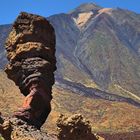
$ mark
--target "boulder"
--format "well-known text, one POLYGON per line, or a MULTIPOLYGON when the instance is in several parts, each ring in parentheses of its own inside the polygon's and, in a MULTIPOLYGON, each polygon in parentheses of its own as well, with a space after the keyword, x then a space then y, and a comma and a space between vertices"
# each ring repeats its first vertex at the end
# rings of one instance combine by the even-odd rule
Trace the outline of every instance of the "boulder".
POLYGON ((80 114, 75 114, 71 116, 60 115, 59 119, 57 120, 58 134, 58 139, 61 140, 98 140, 98 137, 95 136, 92 131, 92 128, 89 121, 88 121, 80 114))

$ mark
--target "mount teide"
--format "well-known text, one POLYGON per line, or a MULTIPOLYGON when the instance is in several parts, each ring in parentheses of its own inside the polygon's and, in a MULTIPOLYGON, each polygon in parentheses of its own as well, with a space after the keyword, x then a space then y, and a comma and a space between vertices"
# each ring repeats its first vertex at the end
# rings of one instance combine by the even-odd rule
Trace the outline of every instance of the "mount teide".
POLYGON ((119 95, 135 99, 135 100, 140 101, 140 65, 140 15, 136 14, 136 13, 121 9, 102 8, 93 4, 84 4, 77 8, 73 11, 67 14, 61 14, 52 16, 48 18, 51 22, 55 28, 57 37, 57 61, 58 70, 55 76, 69 81, 83 84, 88 87, 96 88, 119 95))

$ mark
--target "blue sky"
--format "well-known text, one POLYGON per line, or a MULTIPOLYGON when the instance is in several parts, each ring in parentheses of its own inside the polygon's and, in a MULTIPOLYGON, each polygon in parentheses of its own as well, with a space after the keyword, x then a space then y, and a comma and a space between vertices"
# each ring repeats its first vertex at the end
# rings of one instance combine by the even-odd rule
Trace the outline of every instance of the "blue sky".
POLYGON ((65 13, 75 8, 81 4, 84 3, 95 3, 103 7, 107 7, 110 8, 114 7, 118 7, 131 10, 131 11, 135 11, 136 13, 140 13, 140 0, 1 0, 0 3, 0 24, 5 24, 12 23, 20 12, 23 11, 24 11, 41 15, 47 17, 54 14, 65 13))

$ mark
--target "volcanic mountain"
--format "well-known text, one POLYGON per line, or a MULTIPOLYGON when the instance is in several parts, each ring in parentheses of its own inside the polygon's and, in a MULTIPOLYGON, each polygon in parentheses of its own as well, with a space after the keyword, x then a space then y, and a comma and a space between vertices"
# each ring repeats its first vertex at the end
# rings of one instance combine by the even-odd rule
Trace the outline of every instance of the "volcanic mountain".
MULTIPOLYGON (((94 123, 98 122, 97 126, 101 126, 103 132, 108 125, 108 131, 113 130, 121 129, 122 125, 131 125, 131 122, 135 122, 133 125, 133 130, 138 128, 140 124, 137 117, 140 113, 139 109, 140 105, 140 14, 134 13, 134 12, 118 8, 113 9, 111 8, 104 8, 89 2, 88 4, 83 4, 74 10, 67 13, 63 13, 51 16, 47 18, 55 29, 56 35, 56 52, 57 60, 56 83, 54 91, 59 94, 54 94, 54 106, 58 108, 55 113, 63 111, 68 113, 79 112, 81 111, 88 116, 89 119, 94 117, 94 123), (118 122, 117 121, 121 118, 122 116, 127 120, 118 122), (99 120, 95 120, 97 113, 99 116, 99 120), (134 113, 129 114, 130 110, 134 113), (108 118, 111 121, 107 121, 108 118), (112 121, 114 124, 111 125, 112 121), (119 113, 113 115, 114 113, 119 113)), ((2 70, 7 62, 5 54, 4 43, 12 25, 0 25, 0 67, 2 70)), ((3 77, 3 73, 1 73, 3 81, 8 80, 3 77)))
POLYGON ((51 22, 55 28, 56 33, 57 37, 57 64, 58 70, 55 75, 60 79, 64 79, 68 81, 84 85, 87 87, 96 88, 104 91, 133 99, 140 102, 140 66, 140 15, 130 11, 117 8, 115 9, 107 8, 103 8, 93 4, 84 4, 77 8, 73 11, 67 14, 61 14, 52 16, 48 18, 51 22))

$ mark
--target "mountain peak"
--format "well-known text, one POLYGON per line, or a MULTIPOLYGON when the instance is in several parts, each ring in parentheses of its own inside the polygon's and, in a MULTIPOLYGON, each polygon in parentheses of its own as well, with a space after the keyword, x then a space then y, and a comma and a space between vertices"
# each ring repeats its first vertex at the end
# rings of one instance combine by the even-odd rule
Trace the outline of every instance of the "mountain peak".
POLYGON ((102 7, 99 6, 93 3, 86 3, 82 4, 73 11, 69 12, 72 14, 72 13, 76 13, 89 12, 94 10, 98 10, 102 8, 102 7))

